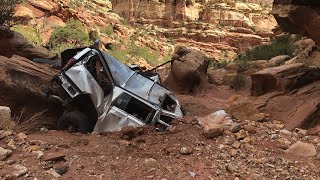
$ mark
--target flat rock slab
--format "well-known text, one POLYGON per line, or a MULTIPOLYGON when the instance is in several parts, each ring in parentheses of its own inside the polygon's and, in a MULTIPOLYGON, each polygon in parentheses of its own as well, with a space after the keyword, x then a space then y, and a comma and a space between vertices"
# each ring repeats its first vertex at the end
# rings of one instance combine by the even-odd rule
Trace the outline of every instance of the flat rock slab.
POLYGON ((43 160, 46 161, 54 161, 63 160, 66 155, 65 153, 60 151, 55 151, 57 152, 46 152, 43 157, 43 160))
POLYGON ((265 69, 251 75, 252 85, 250 90, 252 95, 257 96, 265 94, 269 92, 277 91, 288 92, 292 90, 297 89, 305 85, 309 84, 318 80, 320 80, 320 72, 319 68, 315 67, 309 67, 302 63, 293 64, 285 65, 277 67, 269 68, 265 69))

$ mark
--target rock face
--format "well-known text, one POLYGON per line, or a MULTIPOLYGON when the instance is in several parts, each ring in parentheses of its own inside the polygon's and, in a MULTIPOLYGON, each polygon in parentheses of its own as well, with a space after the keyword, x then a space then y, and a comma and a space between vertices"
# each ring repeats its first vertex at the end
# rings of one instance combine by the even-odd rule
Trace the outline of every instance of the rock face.
POLYGON ((111 2, 113 11, 133 23, 138 23, 144 25, 152 25, 151 31, 163 35, 168 38, 174 39, 177 44, 197 48, 211 57, 218 59, 225 59, 235 56, 235 52, 239 52, 260 44, 269 41, 269 37, 273 34, 271 31, 276 25, 276 20, 269 14, 270 8, 266 4, 272 5, 270 1, 252 1, 244 3, 238 1, 236 2, 232 0, 224 1, 212 0, 208 1, 178 0, 159 1, 153 0, 149 1, 145 0, 140 1, 136 0, 116 0, 111 2), (228 52, 223 55, 220 55, 224 52, 228 52))
POLYGON ((0 26, 0 55, 4 55, 5 56, 10 57, 15 54, 29 59, 38 58, 53 58, 55 55, 46 49, 42 47, 37 47, 28 42, 20 33, 14 32, 9 29, 6 27, 0 26))
POLYGON ((298 88, 302 86, 320 79, 320 72, 318 68, 308 67, 301 63, 287 65, 271 68, 265 69, 251 75, 252 82, 251 91, 251 95, 261 95, 275 90, 288 92, 289 91, 298 88))
POLYGON ((16 7, 14 16, 19 19, 20 19, 23 25, 34 28, 42 39, 44 45, 48 42, 55 27, 64 26, 67 21, 72 18, 81 21, 85 26, 89 32, 98 29, 94 27, 98 27, 102 29, 109 26, 110 24, 114 24, 119 23, 119 16, 111 12, 110 13, 111 5, 110 1, 106 0, 82 0, 84 1, 68 0, 59 1, 57 0, 29 0, 16 7))
POLYGON ((318 7, 318 1, 314 0, 307 1, 297 0, 286 1, 280 0, 274 0, 273 5, 273 10, 272 12, 274 16, 282 30, 289 32, 303 35, 309 37, 314 40, 317 44, 320 43, 320 34, 319 30, 320 16, 320 11, 318 7))
POLYGON ((45 97, 43 91, 49 83, 51 79, 57 72, 47 66, 39 64, 34 63, 27 59, 19 56, 14 55, 10 58, 8 58, 0 55, 0 104, 10 107, 12 110, 12 114, 19 115, 24 108, 23 118, 37 112, 43 111, 44 109, 48 109, 54 117, 58 117, 61 112, 62 108, 57 103, 49 102, 49 99, 45 97))
POLYGON ((207 81, 207 75, 206 75, 209 64, 209 58, 199 51, 188 49, 185 47, 178 47, 175 52, 172 58, 171 71, 168 77, 165 81, 165 84, 171 89, 183 93, 195 93, 201 91, 205 85, 207 81))

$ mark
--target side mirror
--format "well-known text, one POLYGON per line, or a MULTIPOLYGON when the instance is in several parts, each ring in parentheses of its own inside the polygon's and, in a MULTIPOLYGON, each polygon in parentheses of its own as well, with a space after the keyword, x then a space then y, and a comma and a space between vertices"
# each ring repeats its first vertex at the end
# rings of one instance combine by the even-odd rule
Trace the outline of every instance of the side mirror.
POLYGON ((102 40, 97 39, 94 43, 93 46, 93 48, 100 50, 101 50, 103 45, 101 41, 102 40))

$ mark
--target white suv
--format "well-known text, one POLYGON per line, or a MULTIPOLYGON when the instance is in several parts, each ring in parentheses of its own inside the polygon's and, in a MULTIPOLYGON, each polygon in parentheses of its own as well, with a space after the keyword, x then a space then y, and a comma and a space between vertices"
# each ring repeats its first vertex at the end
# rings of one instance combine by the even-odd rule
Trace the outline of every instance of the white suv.
POLYGON ((47 91, 47 95, 60 100, 66 108, 65 112, 58 122, 58 127, 62 129, 70 129, 81 132, 88 132, 93 131, 97 132, 110 131, 117 131, 126 126, 141 126, 147 124, 155 125, 157 128, 164 129, 171 126, 168 124, 174 119, 183 116, 180 104, 170 91, 160 84, 157 78, 145 76, 142 72, 134 70, 118 61, 98 48, 69 49, 62 53, 62 69, 60 73, 53 78, 47 91))

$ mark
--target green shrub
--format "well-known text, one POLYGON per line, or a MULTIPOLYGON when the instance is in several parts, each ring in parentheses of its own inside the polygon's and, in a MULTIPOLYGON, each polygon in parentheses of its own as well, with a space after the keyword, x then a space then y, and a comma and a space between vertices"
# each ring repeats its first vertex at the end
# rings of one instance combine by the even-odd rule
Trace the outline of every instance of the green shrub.
POLYGON ((128 40, 130 41, 125 41, 121 44, 113 44, 111 45, 111 49, 108 51, 111 56, 124 63, 135 63, 131 61, 134 58, 132 57, 145 59, 150 65, 157 65, 165 60, 164 58, 170 58, 167 56, 163 57, 160 62, 160 59, 159 54, 145 46, 138 46, 133 42, 135 41, 128 40))
POLYGON ((286 38, 281 38, 274 40, 269 44, 264 45, 255 47, 252 49, 244 53, 237 56, 235 60, 247 61, 264 60, 269 60, 274 57, 280 55, 287 55, 292 56, 293 52, 294 52, 295 48, 293 44, 288 37, 284 37, 286 38))
POLYGON ((159 56, 158 52, 152 51, 151 51, 145 46, 141 46, 141 47, 134 44, 134 42, 132 42, 128 47, 128 54, 132 55, 133 56, 140 57, 146 60, 149 64, 153 65, 157 65, 158 64, 159 56))
POLYGON ((128 55, 126 51, 122 50, 112 50, 108 52, 110 53, 109 54, 116 59, 124 63, 127 63, 129 60, 127 55, 128 55))
POLYGON ((54 51, 56 52, 60 52, 61 47, 75 47, 86 46, 90 44, 91 44, 89 36, 90 35, 86 32, 84 27, 80 21, 72 19, 71 19, 65 24, 67 25, 63 27, 59 27, 54 30, 50 39, 48 43, 49 48, 54 51))
POLYGON ((237 73, 242 73, 246 71, 250 68, 250 64, 245 60, 238 60, 240 61, 236 61, 236 69, 237 73))
POLYGON ((228 67, 226 66, 231 62, 228 60, 221 60, 223 61, 212 60, 211 62, 210 60, 210 65, 209 66, 214 68, 215 69, 220 69, 228 67))
POLYGON ((172 37, 170 37, 169 40, 170 44, 174 45, 175 43, 176 45, 176 40, 172 37))
POLYGON ((112 35, 114 33, 113 28, 113 27, 114 26, 110 25, 108 26, 103 29, 102 28, 102 33, 106 34, 107 35, 112 35))
POLYGON ((125 19, 120 19, 120 21, 123 25, 128 26, 130 25, 128 21, 125 19))
POLYGON ((30 26, 16 25, 12 27, 12 30, 20 33, 26 38, 26 40, 35 45, 42 45, 43 40, 42 39, 39 32, 36 31, 35 28, 34 28, 30 26))
POLYGON ((243 88, 244 87, 246 83, 246 79, 244 75, 240 74, 238 74, 233 77, 232 78, 230 84, 231 88, 236 89, 234 90, 239 90, 243 88))

